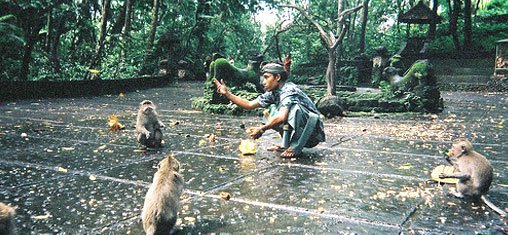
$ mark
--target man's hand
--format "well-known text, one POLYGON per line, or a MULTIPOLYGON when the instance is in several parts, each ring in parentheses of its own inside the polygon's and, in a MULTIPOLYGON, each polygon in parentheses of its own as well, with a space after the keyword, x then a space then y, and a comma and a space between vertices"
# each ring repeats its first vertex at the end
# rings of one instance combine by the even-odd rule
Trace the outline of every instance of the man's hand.
POLYGON ((213 81, 216 86, 217 90, 218 93, 223 95, 227 95, 229 92, 226 85, 225 84, 222 78, 220 83, 217 79, 214 79, 213 81))
POLYGON ((264 132, 260 127, 251 127, 246 130, 250 137, 254 139, 257 139, 261 137, 264 132))

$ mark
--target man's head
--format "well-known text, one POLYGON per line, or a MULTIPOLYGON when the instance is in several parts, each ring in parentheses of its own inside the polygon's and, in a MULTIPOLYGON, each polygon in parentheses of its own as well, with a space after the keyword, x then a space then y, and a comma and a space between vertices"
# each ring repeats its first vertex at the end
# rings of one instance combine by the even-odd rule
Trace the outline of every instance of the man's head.
POLYGON ((265 90, 270 91, 272 91, 279 87, 280 82, 285 82, 288 78, 288 73, 285 71, 283 66, 279 64, 275 63, 269 63, 264 65, 261 69, 261 73, 263 77, 263 83, 265 90))

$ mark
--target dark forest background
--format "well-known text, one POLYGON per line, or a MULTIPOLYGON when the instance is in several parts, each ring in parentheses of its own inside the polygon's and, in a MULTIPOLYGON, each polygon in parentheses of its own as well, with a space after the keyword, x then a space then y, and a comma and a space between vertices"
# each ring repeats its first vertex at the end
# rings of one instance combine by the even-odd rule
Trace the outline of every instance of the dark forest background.
MULTIPOLYGON (((260 0, 104 0, 100 1, 84 0, 9 0, 0 0, 0 81, 83 80, 99 77, 103 79, 118 79, 158 75, 160 60, 167 60, 170 66, 178 67, 178 61, 186 61, 193 71, 197 79, 204 79, 204 64, 205 57, 217 52, 233 58, 237 67, 246 66, 249 56, 253 54, 264 54, 266 60, 281 59, 290 52, 294 66, 323 63, 326 68, 327 54, 324 42, 316 28, 295 9, 280 6, 283 4, 296 4, 292 1, 260 0), (278 20, 264 31, 255 16, 265 9, 271 9, 278 13, 278 20)), ((297 6, 302 7, 327 32, 336 32, 338 27, 346 29, 344 38, 336 53, 337 60, 349 60, 363 53, 371 58, 377 46, 385 46, 391 54, 395 53, 407 36, 407 25, 397 21, 397 17, 418 3, 414 0, 317 0, 313 1, 297 1, 297 6), (347 15, 344 20, 337 20, 338 12, 363 5, 361 10, 347 15)), ((452 54, 467 52, 467 56, 489 53, 494 54, 496 40, 508 38, 508 0, 431 0, 423 2, 441 17, 441 23, 434 25, 414 25, 410 28, 410 35, 430 38, 429 51, 452 54)))

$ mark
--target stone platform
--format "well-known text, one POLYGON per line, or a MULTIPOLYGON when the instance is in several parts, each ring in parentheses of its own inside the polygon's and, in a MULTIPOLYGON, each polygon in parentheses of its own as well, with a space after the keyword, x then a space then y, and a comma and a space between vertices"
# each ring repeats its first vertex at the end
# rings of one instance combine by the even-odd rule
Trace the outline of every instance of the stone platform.
POLYGON ((238 150, 240 140, 247 137, 241 126, 257 125, 261 117, 214 115, 191 109, 191 97, 201 95, 202 84, 195 82, 177 82, 166 87, 100 97, 33 100, 0 103, 0 201, 17 207, 16 225, 19 234, 143 234, 140 216, 145 194, 150 184, 158 161, 172 153, 181 163, 181 172, 186 180, 176 233, 181 234, 217 233, 240 234, 466 234, 484 233, 501 234, 508 232, 506 221, 482 203, 460 200, 447 195, 450 185, 440 185, 429 181, 431 169, 446 162, 440 153, 449 147, 454 138, 465 136, 472 140, 477 151, 489 157, 495 171, 489 198, 503 209, 508 207, 508 137, 507 126, 508 93, 442 93, 445 100, 445 111, 437 115, 415 114, 386 114, 325 120, 326 142, 304 152, 304 157, 284 159, 265 149, 280 140, 276 132, 268 132, 257 142, 258 152, 254 155, 242 156, 238 150), (160 117, 164 123, 165 148, 140 152, 133 136, 138 103, 148 98, 158 105, 160 117), (126 129, 110 133, 107 122, 114 113, 126 129), (230 193, 231 199, 226 201, 218 195, 222 192, 230 193), (205 137, 211 134, 217 135, 213 143, 205 137))

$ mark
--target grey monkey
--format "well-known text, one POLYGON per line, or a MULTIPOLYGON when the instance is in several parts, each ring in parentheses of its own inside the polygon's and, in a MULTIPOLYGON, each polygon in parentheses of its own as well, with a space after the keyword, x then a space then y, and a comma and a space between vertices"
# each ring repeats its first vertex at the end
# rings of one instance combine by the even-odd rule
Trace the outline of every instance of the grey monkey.
POLYGON ((452 192, 456 197, 463 198, 465 195, 476 199, 481 199, 492 209, 504 217, 506 217, 507 213, 496 206, 489 200, 485 197, 490 187, 493 177, 493 168, 485 156, 473 150, 472 144, 466 139, 460 138, 455 140, 448 152, 448 157, 446 159, 458 172, 451 174, 440 174, 438 178, 456 178, 459 180, 456 184, 456 190, 452 192))
POLYGON ((158 234, 169 234, 169 233, 176 223, 180 200, 183 189, 184 179, 182 175, 178 173, 180 164, 171 154, 158 163, 158 171, 154 174, 153 181, 146 195, 141 216, 142 217, 143 227, 147 235, 158 234))
POLYGON ((156 107, 151 100, 145 100, 140 103, 140 105, 137 116, 136 129, 136 134, 137 142, 142 145, 147 147, 156 148, 161 147, 162 139, 162 133, 161 129, 165 126, 160 120, 157 113, 156 107))

